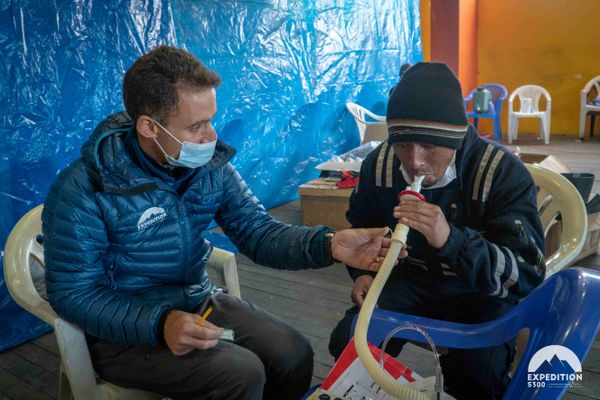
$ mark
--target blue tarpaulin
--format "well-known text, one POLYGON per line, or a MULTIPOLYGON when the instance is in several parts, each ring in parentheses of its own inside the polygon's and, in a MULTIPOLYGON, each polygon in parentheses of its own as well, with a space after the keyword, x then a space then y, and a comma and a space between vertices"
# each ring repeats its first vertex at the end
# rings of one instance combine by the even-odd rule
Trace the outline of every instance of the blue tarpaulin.
MULTIPOLYGON (((43 202, 51 183, 59 171, 78 156, 80 147, 97 123, 111 113, 122 110, 122 75, 136 58, 160 44, 168 44, 188 49, 223 78, 223 84, 217 90, 218 113, 214 124, 220 138, 239 150, 233 162, 254 192, 268 208, 295 199, 298 185, 317 176, 314 165, 357 146, 360 140, 353 120, 343 107, 347 101, 355 102, 384 115, 388 90, 396 83, 400 64, 421 60, 419 0, 237 0, 166 0, 142 1, 60 0, 52 1, 0 0, 0 138, 0 243, 3 247, 12 225, 31 208, 43 202)), ((39 335, 49 328, 13 304, 3 282, 0 286, 0 351, 39 335)))

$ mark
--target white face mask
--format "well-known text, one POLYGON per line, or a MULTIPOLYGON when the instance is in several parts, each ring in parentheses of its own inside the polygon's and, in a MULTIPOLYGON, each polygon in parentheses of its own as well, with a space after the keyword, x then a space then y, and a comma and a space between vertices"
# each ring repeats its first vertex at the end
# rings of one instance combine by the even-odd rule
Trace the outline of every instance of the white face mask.
MULTIPOLYGON (((423 189, 426 190, 440 188, 444 187, 454 180, 457 177, 455 161, 456 151, 451 162, 447 168, 443 176, 437 182, 430 186, 426 187, 424 185, 423 189)), ((410 185, 412 185, 412 179, 401 164, 399 168, 406 182, 410 185)))
POLYGON ((180 153, 178 159, 176 159, 165 152, 165 151, 156 139, 155 137, 154 140, 164 155, 167 161, 170 165, 191 168, 198 168, 207 164, 213 158, 217 140, 207 143, 195 143, 179 140, 158 122, 153 119, 154 122, 176 141, 181 145, 180 153))

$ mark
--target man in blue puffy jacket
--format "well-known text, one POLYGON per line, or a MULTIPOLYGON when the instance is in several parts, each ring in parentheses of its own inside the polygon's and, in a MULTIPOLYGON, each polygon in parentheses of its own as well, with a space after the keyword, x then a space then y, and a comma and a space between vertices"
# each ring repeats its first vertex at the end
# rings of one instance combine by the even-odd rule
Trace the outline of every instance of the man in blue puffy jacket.
POLYGON ((210 122, 217 110, 215 89, 221 80, 188 52, 163 45, 138 59, 124 76, 123 93, 127 113, 116 113, 100 123, 83 147, 81 157, 60 173, 50 191, 42 214, 45 251, 47 290, 50 302, 58 314, 85 330, 94 367, 99 376, 118 385, 144 389, 174 398, 197 399, 297 399, 307 390, 312 376, 313 354, 308 341, 295 329, 248 302, 215 291, 204 268, 213 246, 200 235, 214 219, 241 251, 255 262, 276 268, 298 269, 326 267, 336 259, 360 268, 377 269, 377 258, 385 253, 387 228, 346 230, 334 234, 328 227, 305 227, 286 225, 271 218, 229 162, 235 150, 218 140, 210 122), (215 310, 207 320, 198 324, 198 313, 209 299, 215 310), (224 327, 235 330, 235 343, 219 340, 224 327))
MULTIPOLYGON (((379 298, 379 307, 410 314, 464 323, 479 323, 499 318, 543 281, 545 273, 543 231, 536 205, 536 191, 533 179, 523 164, 502 146, 480 138, 475 130, 468 125, 459 81, 444 63, 418 63, 406 71, 390 98, 386 116, 389 138, 367 156, 361 167, 360 183, 351 197, 347 217, 353 227, 370 227, 386 225, 393 229, 399 221, 411 228, 407 240, 407 255, 393 270, 379 298), (425 176, 422 192, 425 201, 405 201, 398 203, 397 194, 411 184, 415 176, 425 176)), ((459 399, 501 399, 507 387, 510 362, 514 355, 514 341, 492 348, 469 350, 451 349, 441 360, 448 393, 459 399)), ((332 334, 329 350, 337 358, 349 340, 351 325, 373 281, 373 273, 349 268, 354 284, 352 295, 355 306, 349 309, 332 334)))

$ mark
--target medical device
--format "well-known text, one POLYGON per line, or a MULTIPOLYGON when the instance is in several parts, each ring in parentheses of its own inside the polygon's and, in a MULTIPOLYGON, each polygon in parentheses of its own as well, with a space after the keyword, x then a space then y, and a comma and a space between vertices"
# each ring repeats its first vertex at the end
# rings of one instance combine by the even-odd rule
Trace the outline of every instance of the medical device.
MULTIPOLYGON (((364 367, 373 379, 385 392, 402 400, 431 400, 427 394, 401 384, 388 374, 373 357, 368 347, 367 338, 367 333, 370 320, 380 294, 393 268, 396 264, 401 251, 406 244, 409 227, 399 222, 394 231, 391 238, 392 242, 382 265, 374 280, 362 305, 358 318, 355 331, 355 345, 357 353, 364 367)), ((419 176, 414 178, 412 185, 398 195, 400 201, 405 200, 414 200, 425 201, 424 197, 420 194, 421 186, 424 176, 419 176)), ((442 393, 441 379, 436 381, 436 392, 442 393)), ((439 362, 436 357, 437 376, 441 377, 439 362)), ((402 329, 413 329, 413 327, 401 327, 392 333, 402 329)), ((432 345, 430 338, 425 333, 424 335, 432 345)))

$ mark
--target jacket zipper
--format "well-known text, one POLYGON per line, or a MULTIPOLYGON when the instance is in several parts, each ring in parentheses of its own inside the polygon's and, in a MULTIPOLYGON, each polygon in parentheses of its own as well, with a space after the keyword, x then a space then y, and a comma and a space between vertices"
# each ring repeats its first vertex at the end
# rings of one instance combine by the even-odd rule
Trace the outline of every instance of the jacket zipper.
POLYGON ((189 230, 189 225, 187 219, 187 213, 186 213, 182 198, 178 195, 177 200, 178 218, 181 231, 183 244, 182 253, 182 257, 181 274, 180 279, 183 283, 185 275, 186 266, 189 265, 190 259, 189 230))

